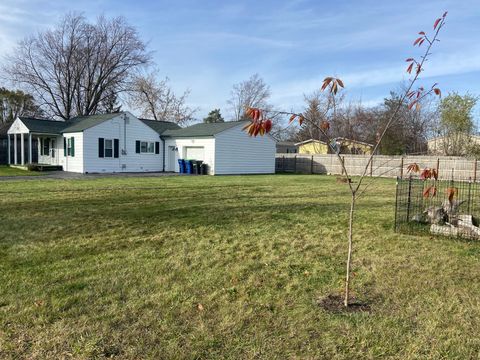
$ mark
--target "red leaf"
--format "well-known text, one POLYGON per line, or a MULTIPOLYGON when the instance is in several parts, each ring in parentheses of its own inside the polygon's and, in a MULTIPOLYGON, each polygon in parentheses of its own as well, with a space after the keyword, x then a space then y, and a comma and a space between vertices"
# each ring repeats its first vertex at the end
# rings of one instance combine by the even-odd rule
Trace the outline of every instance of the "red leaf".
POLYGON ((332 92, 335 96, 338 90, 337 82, 335 81, 333 81, 332 83, 331 90, 331 94, 332 92))
POLYGON ((420 73, 422 70, 420 63, 419 65, 418 63, 416 71, 417 75, 420 74, 420 73))
POLYGON ((344 88, 344 85, 342 80, 338 78, 337 79, 338 85, 343 88, 344 88))
POLYGON ((258 109, 254 109, 253 117, 254 121, 258 121, 260 119, 261 115, 261 111, 258 109))
POLYGON ((299 123, 301 126, 304 121, 304 117, 301 115, 299 115, 299 123))
POLYGON ((289 119, 289 124, 294 121, 297 116, 296 114, 292 114, 290 118, 289 119))
POLYGON ((259 135, 262 136, 265 134, 265 130, 264 125, 265 124, 261 123, 259 129, 259 135))
POLYGON ((446 189, 446 194, 448 199, 450 203, 452 202, 455 195, 457 194, 458 190, 458 189, 454 187, 450 187, 446 189))
POLYGON ((441 96, 441 90, 438 88, 434 88, 433 90, 434 92, 437 96, 441 96))
POLYGON ((445 18, 447 16, 448 12, 447 10, 443 15, 442 17, 445 18))
POLYGON ((250 137, 251 136, 254 134, 256 125, 254 124, 256 123, 252 123, 248 129, 248 133, 250 137))
POLYGON ((427 168, 425 168, 421 173, 420 178, 424 180, 426 179, 430 179, 432 177, 432 173, 431 169, 427 168))
POLYGON ((432 169, 431 171, 432 175, 432 177, 436 180, 438 180, 438 173, 436 169, 432 169))
POLYGON ((269 119, 267 119, 264 123, 264 128, 266 133, 269 133, 271 131, 272 127, 272 121, 269 119))
POLYGON ((332 77, 326 77, 323 82, 323 84, 321 88, 322 91, 325 90, 330 83, 333 79, 332 77))
POLYGON ((407 93, 407 97, 410 98, 411 98, 415 95, 415 91, 409 91, 411 92, 407 93))
POLYGON ((242 128, 243 131, 248 129, 252 124, 251 122, 249 123, 242 128))
POLYGON ((423 192, 423 196, 424 198, 428 198, 430 195, 430 191, 432 187, 433 186, 430 186, 426 188, 423 192))
POLYGON ((408 106, 409 110, 410 108, 411 110, 417 101, 415 100, 411 102, 408 106))
POLYGON ((423 37, 420 37, 416 39, 413 44, 415 46, 421 41, 423 37))
POLYGON ((433 28, 435 30, 440 22, 441 20, 441 18, 438 18, 435 22, 433 28))
POLYGON ((409 62, 410 62, 415 60, 412 58, 408 58, 404 61, 409 62))
POLYGON ((422 31, 417 34, 421 35, 426 35, 424 31, 422 31))
POLYGON ((412 61, 408 67, 406 71, 409 73, 411 73, 411 72, 413 68, 414 63, 412 61))
POLYGON ((413 172, 418 173, 420 170, 420 168, 418 164, 417 163, 413 163, 407 166, 407 172, 413 172))
POLYGON ((253 135, 256 137, 259 133, 261 128, 261 124, 260 123, 256 123, 254 127, 254 130, 253 135))
POLYGON ((422 39, 419 43, 418 46, 421 46, 425 40, 426 39, 422 39))

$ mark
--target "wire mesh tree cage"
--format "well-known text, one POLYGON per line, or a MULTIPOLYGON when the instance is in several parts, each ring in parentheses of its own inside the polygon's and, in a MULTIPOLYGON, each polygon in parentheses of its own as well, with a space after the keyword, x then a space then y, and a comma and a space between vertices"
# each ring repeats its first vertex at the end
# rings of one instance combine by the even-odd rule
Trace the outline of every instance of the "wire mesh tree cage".
POLYGON ((479 222, 480 218, 480 200, 479 183, 471 181, 459 181, 449 180, 422 179, 415 176, 410 176, 406 178, 397 178, 396 193, 395 224, 395 231, 400 233, 415 234, 428 234, 457 237, 479 240, 480 236, 479 222))

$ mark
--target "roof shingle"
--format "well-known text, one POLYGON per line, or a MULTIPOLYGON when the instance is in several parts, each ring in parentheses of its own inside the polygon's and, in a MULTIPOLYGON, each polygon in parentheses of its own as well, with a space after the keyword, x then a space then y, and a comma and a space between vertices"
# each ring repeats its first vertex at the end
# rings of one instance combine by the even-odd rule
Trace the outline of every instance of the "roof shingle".
POLYGON ((233 121, 231 122, 207 123, 203 123, 195 124, 191 126, 185 128, 181 128, 176 130, 168 130, 163 133, 162 136, 167 137, 206 137, 213 136, 228 129, 232 128, 241 124, 245 124, 247 121, 233 121))
POLYGON ((161 135, 162 134, 166 131, 169 130, 181 129, 181 128, 178 124, 171 122, 167 121, 163 121, 144 119, 138 119, 148 126, 161 135))

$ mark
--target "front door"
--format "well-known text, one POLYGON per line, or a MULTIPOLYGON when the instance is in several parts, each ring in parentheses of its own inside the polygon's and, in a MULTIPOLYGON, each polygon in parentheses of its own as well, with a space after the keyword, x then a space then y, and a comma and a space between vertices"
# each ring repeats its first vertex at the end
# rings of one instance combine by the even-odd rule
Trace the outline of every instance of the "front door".
POLYGON ((168 171, 172 171, 173 172, 175 171, 176 163, 176 154, 175 147, 173 146, 168 146, 168 171))

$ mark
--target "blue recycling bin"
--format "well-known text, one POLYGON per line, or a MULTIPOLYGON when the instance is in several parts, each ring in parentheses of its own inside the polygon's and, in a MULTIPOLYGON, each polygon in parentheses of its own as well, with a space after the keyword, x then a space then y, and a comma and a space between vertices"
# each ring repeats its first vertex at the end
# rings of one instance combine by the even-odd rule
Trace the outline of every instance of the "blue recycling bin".
POLYGON ((191 174, 193 174, 193 161, 186 160, 185 162, 186 172, 186 173, 191 174))
POLYGON ((179 168, 179 172, 182 173, 186 173, 186 169, 185 160, 183 159, 178 159, 179 168))

